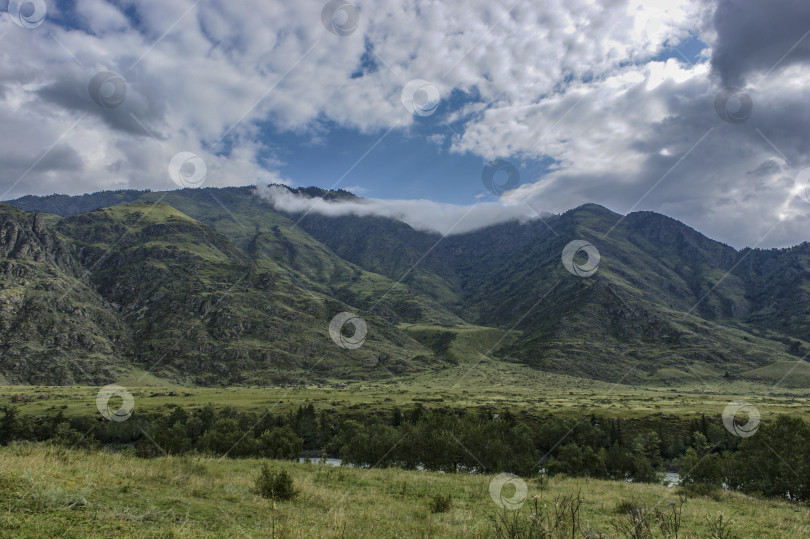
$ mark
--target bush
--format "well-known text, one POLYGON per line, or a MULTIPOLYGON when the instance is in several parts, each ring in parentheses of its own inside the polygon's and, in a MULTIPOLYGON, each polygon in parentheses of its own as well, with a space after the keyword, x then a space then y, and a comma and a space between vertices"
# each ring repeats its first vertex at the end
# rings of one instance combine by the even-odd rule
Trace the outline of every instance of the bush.
POLYGON ((642 502, 635 500, 621 500, 616 506, 614 510, 616 514, 622 515, 635 512, 641 505, 642 507, 642 502))
POLYGON ((678 501, 667 501, 668 508, 660 507, 658 503, 650 509, 645 502, 638 500, 623 500, 615 507, 615 512, 622 516, 610 519, 611 525, 618 536, 639 539, 651 539, 657 536, 652 526, 653 521, 664 538, 677 537, 681 526, 683 506, 686 502, 686 497, 680 496, 678 501))
POLYGON ((713 539, 735 539, 738 537, 730 528, 731 520, 725 517, 722 512, 718 512, 714 518, 707 516, 707 526, 711 535, 708 536, 713 539))
POLYGON ((296 460, 301 452, 304 440, 296 435, 294 431, 288 426, 283 426, 274 428, 266 431, 259 437, 258 446, 259 453, 262 457, 283 460, 296 460))
POLYGON ((362 467, 367 466, 384 467, 395 466, 402 463, 398 460, 400 451, 403 447, 402 436, 397 429, 384 425, 372 424, 363 427, 342 447, 340 452, 345 463, 362 467))
POLYGON ((95 441, 91 435, 87 436, 72 428, 69 422, 65 421, 58 424, 53 436, 50 441, 55 444, 70 448, 77 447, 81 447, 88 448, 93 446, 95 441))
POLYGON ((492 520, 492 536, 498 539, 526 538, 549 539, 561 537, 595 537, 593 530, 583 529, 581 522, 581 511, 583 499, 578 491, 576 494, 555 496, 550 503, 543 504, 538 496, 533 497, 528 506, 528 511, 503 508, 492 520))
POLYGON ((277 500, 288 500, 293 498, 299 493, 294 487, 293 480, 286 470, 274 471, 270 469, 266 462, 264 463, 260 473, 256 480, 256 488, 260 496, 277 500))
POLYGON ((432 513, 444 513, 448 511, 452 508, 452 495, 448 493, 449 494, 444 495, 440 494, 432 496, 430 503, 430 509, 432 513))
POLYGON ((574 442, 570 442, 560 448, 559 452, 556 458, 552 457, 549 458, 546 465, 546 471, 551 475, 555 475, 564 474, 574 476, 580 476, 601 477, 605 476, 604 462, 603 459, 604 453, 595 453, 589 445, 582 448, 574 442))
POLYGON ((706 497, 719 502, 722 498, 721 494, 722 490, 721 486, 703 483, 693 483, 682 486, 678 491, 679 494, 689 497, 706 497))
POLYGON ((606 450, 600 450, 600 457, 604 462, 606 478, 617 480, 625 480, 633 476, 633 456, 627 449, 618 445, 618 443, 614 443, 611 447, 606 450))
POLYGON ((636 482, 655 483, 660 483, 662 479, 662 475, 655 470, 646 456, 642 455, 636 455, 633 459, 633 478, 636 482))
POLYGON ((651 514, 646 504, 636 501, 621 501, 616 508, 616 512, 624 516, 626 518, 614 518, 610 520, 611 525, 618 536, 636 539, 653 539, 653 534, 650 521, 651 519, 651 514))

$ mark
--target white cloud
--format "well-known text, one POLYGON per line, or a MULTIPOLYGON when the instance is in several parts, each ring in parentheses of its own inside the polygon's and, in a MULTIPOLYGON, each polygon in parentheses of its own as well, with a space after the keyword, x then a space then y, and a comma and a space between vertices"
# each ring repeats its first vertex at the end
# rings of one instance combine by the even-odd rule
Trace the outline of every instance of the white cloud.
POLYGON ((329 217, 352 216, 377 216, 399 220, 406 223, 415 229, 445 235, 461 234, 496 224, 517 220, 525 221, 538 217, 527 205, 506 206, 498 203, 479 203, 470 206, 466 206, 438 203, 428 200, 387 200, 368 198, 352 200, 327 200, 317 197, 310 197, 292 192, 282 186, 257 186, 257 194, 278 210, 293 214, 317 214, 329 217))
POLYGON ((126 30, 129 25, 125 16, 113 5, 103 0, 78 0, 76 3, 76 12, 82 18, 89 29, 96 33, 103 33, 109 31, 121 31, 126 30))
MULTIPOLYGON (((784 209, 796 173, 809 164, 803 153, 808 123, 808 40, 771 71, 795 40, 806 6, 799 0, 779 0, 758 9, 752 0, 681 0, 598 2, 583 0, 550 0, 509 4, 464 0, 385 0, 361 5, 358 31, 344 39, 329 33, 320 22, 321 0, 262 2, 128 0, 114 4, 100 0, 79 0, 74 6, 50 3, 47 22, 37 29, 21 29, 5 18, 0 22, 0 122, 0 158, 4 171, 0 187, 10 197, 28 193, 79 192, 126 187, 172 189, 166 166, 175 153, 188 150, 203 157, 210 171, 205 185, 235 185, 297 180, 279 176, 275 148, 261 138, 258 124, 269 121, 279 132, 294 131, 317 143, 330 124, 374 134, 420 122, 399 103, 402 86, 415 78, 432 82, 445 99, 438 108, 461 134, 447 139, 445 130, 428 138, 439 147, 486 158, 547 158, 556 163, 545 177, 529 179, 503 203, 529 199, 534 207, 556 212, 593 200, 615 210, 650 209, 672 214, 706 233, 737 245, 756 243, 771 227, 775 215, 787 216, 764 245, 792 244, 806 238, 807 219, 798 206, 784 209), (714 112, 714 96, 728 81, 745 81, 755 103, 752 117, 740 126, 723 123, 714 112), (127 82, 127 101, 117 109, 101 109, 87 97, 87 83, 97 71, 118 72, 127 82), (655 60, 667 44, 676 45, 691 35, 708 44, 705 57, 692 67, 681 59, 655 60), (762 174, 748 174, 773 158, 781 165, 762 174), (448 95, 471 96, 451 112, 448 95), (59 27, 52 21, 72 19, 78 27, 59 27)), ((377 211, 404 215, 418 226, 444 231, 463 209, 434 205, 441 218, 427 225, 422 212, 404 201, 375 202, 377 211)), ((482 223, 518 215, 523 205, 499 209, 482 204, 482 223)))

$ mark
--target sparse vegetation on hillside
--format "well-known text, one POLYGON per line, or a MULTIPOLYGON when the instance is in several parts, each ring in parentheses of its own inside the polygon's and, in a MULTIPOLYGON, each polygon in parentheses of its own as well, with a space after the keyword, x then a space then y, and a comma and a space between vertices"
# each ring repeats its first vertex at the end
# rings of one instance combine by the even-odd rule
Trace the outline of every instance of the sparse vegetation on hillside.
MULTIPOLYGON (((124 371, 143 370, 178 383, 204 385, 313 380, 328 374, 345 379, 374 379, 451 365, 482 354, 540 369, 609 381, 675 383, 685 376, 744 378, 798 385, 807 373, 800 367, 798 378, 789 370, 810 348, 806 340, 810 317, 803 298, 810 279, 806 244, 783 250, 740 252, 703 236, 673 219, 644 211, 627 216, 608 239, 601 237, 620 217, 600 206, 587 205, 548 219, 557 236, 540 222, 508 223, 442 239, 393 220, 376 217, 338 217, 285 215, 261 200, 249 187, 162 192, 118 191, 71 197, 28 197, 12 202, 27 210, 62 214, 38 220, 37 230, 56 240, 42 244, 37 281, 22 281, 8 270, 2 283, 5 305, 16 312, 21 302, 42 315, 26 317, 31 331, 19 332, 7 323, 6 354, 0 366, 7 381, 62 383, 116 379, 124 371), (357 312, 372 328, 363 346, 349 353, 333 345, 326 331, 332 316, 343 311, 357 312), (559 261, 564 244, 574 238, 591 240, 602 256, 595 276, 583 280, 568 274, 559 261), (460 352, 453 340, 470 328, 509 334, 507 339, 460 352), (48 304, 40 290, 73 289, 69 307, 48 304), (44 369, 13 361, 22 358, 52 357, 56 368, 44 369), (49 326, 59 342, 24 337, 49 326), (64 316, 79 305, 88 316, 64 316), (63 274, 68 266, 77 276, 63 274)), ((345 199, 347 193, 304 188, 305 195, 345 199)), ((29 221, 34 218, 5 206, 10 219, 29 221)))

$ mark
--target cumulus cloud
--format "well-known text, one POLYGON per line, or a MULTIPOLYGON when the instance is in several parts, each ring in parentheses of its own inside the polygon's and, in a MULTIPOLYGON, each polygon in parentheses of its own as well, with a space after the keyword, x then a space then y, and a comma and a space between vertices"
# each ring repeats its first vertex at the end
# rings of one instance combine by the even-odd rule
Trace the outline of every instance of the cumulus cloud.
POLYGON ((276 209, 287 213, 300 215, 315 214, 331 217, 351 216, 375 216, 395 219, 406 223, 415 229, 445 235, 462 234, 500 223, 512 221, 527 221, 541 216, 525 205, 515 206, 506 206, 499 203, 483 202, 468 206, 438 203, 428 200, 387 200, 368 198, 328 200, 318 197, 309 197, 280 186, 257 186, 256 193, 276 209))
MULTIPOLYGON (((0 163, 0 198, 56 192, 76 193, 115 188, 174 188, 166 168, 172 156, 181 151, 197 153, 208 165, 207 186, 310 182, 280 175, 284 153, 261 127, 318 139, 333 126, 373 135, 426 125, 400 103, 401 88, 414 78, 431 82, 442 97, 436 117, 454 127, 429 134, 426 143, 486 159, 542 160, 553 164, 495 204, 476 204, 481 223, 520 217, 527 206, 558 213, 585 202, 597 202, 620 212, 646 208, 667 213, 733 245, 783 245, 805 240, 809 213, 797 193, 796 176, 809 164, 804 149, 810 124, 807 110, 810 44, 802 25, 810 16, 807 1, 701 0, 621 0, 613 2, 570 0, 506 3, 464 0, 384 0, 361 4, 358 29, 346 38, 329 33, 321 21, 322 0, 287 2, 240 1, 78 0, 73 3, 49 2, 46 22, 36 29, 19 28, 6 17, 0 19, 0 163), (725 123, 715 111, 715 98, 725 86, 741 86, 754 103, 750 118, 740 123, 725 123), (116 72, 126 83, 126 98, 118 107, 101 107, 88 95, 88 82, 100 71, 116 72), (686 54, 680 47, 688 41, 707 45, 702 55, 686 54)), ((408 201, 372 201, 351 211, 375 211, 444 233, 466 208, 408 201), (442 217, 427 223, 431 211, 442 217)), ((739 101, 724 104, 733 115, 739 101)))
MULTIPOLYGON (((527 200, 546 210, 561 211, 593 200, 621 213, 648 208, 679 218, 707 234, 736 246, 793 244, 807 239, 808 207, 793 191, 794 177, 810 163, 802 149, 810 116, 799 104, 807 95, 810 69, 796 64, 777 77, 769 77, 747 89, 755 104, 750 119, 738 125, 722 121, 713 106, 719 88, 706 77, 708 66, 702 63, 691 67, 679 65, 669 59, 662 70, 671 74, 654 85, 654 64, 631 77, 589 83, 581 92, 539 105, 527 117, 525 136, 493 144, 510 144, 519 149, 553 156, 558 166, 536 182, 529 182, 504 197, 512 203, 527 200), (784 213, 786 202, 792 211, 784 213)), ((510 117, 506 110, 468 128, 456 144, 485 149, 500 137, 511 137, 511 130, 501 126, 502 119, 510 117)))
MULTIPOLYGON (((655 60, 614 69, 609 76, 572 82, 565 91, 529 105, 508 103, 490 106, 480 115, 470 118, 453 145, 456 151, 469 151, 490 157, 507 154, 552 158, 555 164, 550 172, 503 197, 513 204, 525 199, 549 211, 561 211, 593 200, 623 214, 638 209, 653 209, 685 221, 708 235, 736 246, 783 246, 807 240, 810 209, 797 193, 796 178, 810 163, 802 146, 810 132, 810 115, 802 103, 807 101, 810 66, 803 60, 795 23, 786 27, 793 37, 764 44, 758 61, 745 60, 747 51, 769 38, 761 32, 752 41, 746 29, 753 21, 765 28, 777 28, 786 17, 808 20, 801 15, 806 7, 783 1, 775 12, 760 9, 739 16, 746 3, 725 2, 712 19, 723 18, 723 28, 706 30, 701 37, 724 53, 707 52, 713 61, 655 60), (741 80, 730 73, 748 73, 744 92, 753 102, 752 114, 739 123, 725 122, 717 112, 715 100, 726 84, 741 80), (726 18, 720 11, 734 11, 737 17, 726 18), (730 59, 722 70, 720 57, 730 59)), ((723 104, 731 114, 742 104, 734 97, 723 104)))

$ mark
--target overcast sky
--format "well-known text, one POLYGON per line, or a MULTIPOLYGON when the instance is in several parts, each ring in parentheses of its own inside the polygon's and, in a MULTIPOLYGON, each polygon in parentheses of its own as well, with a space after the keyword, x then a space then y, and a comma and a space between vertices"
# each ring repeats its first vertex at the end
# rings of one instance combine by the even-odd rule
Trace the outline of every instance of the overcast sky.
POLYGON ((0 26, 0 200, 27 194, 78 193, 124 188, 173 189, 179 184, 213 186, 280 183, 349 189, 377 201, 366 207, 381 215, 404 215, 422 227, 456 232, 515 217, 562 211, 594 201, 620 213, 650 209, 678 218, 711 237, 735 246, 785 246, 810 239, 810 197, 804 188, 810 177, 810 3, 806 0, 635 1, 535 0, 376 0, 372 2, 179 0, 103 1, 10 0, 0 26))

